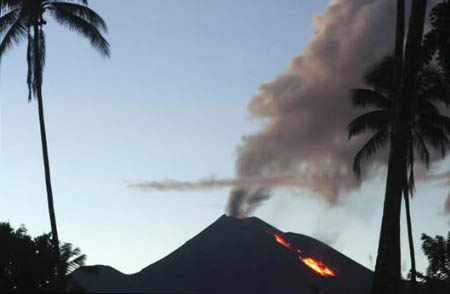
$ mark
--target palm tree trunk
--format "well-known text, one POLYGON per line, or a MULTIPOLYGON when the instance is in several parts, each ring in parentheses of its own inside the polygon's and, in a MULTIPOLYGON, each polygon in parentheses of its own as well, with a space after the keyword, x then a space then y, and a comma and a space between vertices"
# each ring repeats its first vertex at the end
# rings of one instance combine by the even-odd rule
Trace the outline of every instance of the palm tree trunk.
MULTIPOLYGON (((400 223, 401 197, 397 197, 398 193, 401 193, 401 188, 398 192, 399 182, 403 181, 394 170, 394 163, 393 158, 398 153, 402 154, 402 149, 395 153, 394 144, 395 137, 391 134, 390 153, 384 207, 375 271, 372 288, 372 293, 376 294, 387 293, 394 293, 397 291, 400 278, 400 223), (392 191, 393 187, 397 190, 392 191)), ((395 65, 393 79, 393 87, 394 91, 392 99, 394 113, 398 113, 399 106, 398 93, 402 77, 405 28, 405 0, 397 0, 397 7, 395 45, 395 65)), ((406 166, 406 159, 405 162, 398 162, 399 167, 395 169, 402 168, 399 166, 406 166)))
POLYGON ((53 245, 55 249, 59 248, 59 242, 57 230, 56 219, 54 208, 53 194, 52 189, 50 173, 50 168, 49 164, 48 151, 46 135, 44 116, 43 106, 42 95, 40 87, 37 94, 38 104, 39 117, 40 129, 42 145, 43 157, 45 173, 45 178, 47 194, 48 205, 50 220, 51 224, 52 238, 53 245))
POLYGON ((415 256, 413 239, 412 230, 412 225, 410 212, 409 197, 408 189, 406 189, 404 194, 405 206, 407 222, 408 237, 410 253, 411 265, 411 278, 412 286, 414 290, 415 291, 417 287, 416 275, 416 271, 415 256))
POLYGON ((391 145, 384 205, 382 222, 376 264, 371 293, 376 294, 395 294, 399 293, 401 264, 400 259, 400 223, 401 201, 403 189, 404 177, 404 171, 406 164, 406 158, 405 154, 406 150, 399 141, 400 137, 392 136, 391 145))
MULTIPOLYGON (((397 15, 396 19, 395 52, 395 65, 394 72, 393 85, 392 90, 394 88, 396 95, 399 89, 402 77, 403 62, 404 54, 404 48, 405 26, 405 0, 397 0, 397 15)), ((397 102, 394 105, 394 110, 397 111, 398 109, 398 99, 392 99, 397 102)))
POLYGON ((403 191, 404 183, 406 183, 407 158, 407 144, 410 113, 410 102, 407 97, 412 97, 415 86, 418 69, 420 65, 417 58, 420 54, 424 25, 427 0, 413 0, 413 4, 411 14, 405 54, 405 60, 401 84, 397 96, 399 108, 396 112, 396 118, 392 133, 389 159, 383 216, 376 264, 372 287, 372 294, 396 294, 400 292, 400 276, 401 272, 400 263, 400 220, 401 200, 403 191))
MULTIPOLYGON (((403 78, 404 82, 402 83, 399 95, 401 110, 399 118, 399 125, 402 131, 405 132, 409 129, 409 124, 412 117, 412 109, 414 106, 415 101, 410 101, 408 97, 415 97, 414 94, 416 87, 417 74, 420 69, 421 63, 422 62, 418 56, 421 56, 423 35, 424 29, 426 10, 427 4, 427 0, 413 0, 408 37, 405 54, 404 74, 403 78)), ((416 287, 416 275, 414 249, 412 234, 410 213, 409 204, 409 195, 406 195, 405 202, 407 209, 408 233, 410 249, 413 287, 416 287)), ((411 156, 413 156, 413 151, 411 148, 411 156)), ((413 165, 413 158, 411 163, 413 165)))
MULTIPOLYGON (((34 52, 36 88, 36 91, 38 103, 38 107, 40 131, 42 145, 43 159, 45 174, 45 178, 49 213, 52 233, 52 244, 58 264, 59 269, 60 254, 59 249, 59 240, 57 230, 56 219, 54 207, 53 195, 51 182, 49 160, 47 142, 42 95, 42 67, 40 55, 40 29, 38 25, 34 25, 34 52)), ((58 271, 58 275, 63 274, 58 271)))

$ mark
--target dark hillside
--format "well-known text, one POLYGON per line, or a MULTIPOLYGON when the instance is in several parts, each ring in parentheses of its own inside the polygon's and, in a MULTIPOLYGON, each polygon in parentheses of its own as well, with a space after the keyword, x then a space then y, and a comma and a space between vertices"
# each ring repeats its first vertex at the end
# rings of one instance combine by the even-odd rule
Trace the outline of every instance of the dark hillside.
POLYGON ((372 276, 370 271, 327 245, 307 236, 291 233, 284 233, 256 218, 239 219, 223 216, 203 231, 166 257, 133 275, 126 276, 107 268, 108 273, 103 273, 102 267, 99 274, 87 274, 80 271, 73 274, 75 280, 81 283, 89 290, 99 292, 123 291, 132 292, 223 293, 316 293, 313 289, 320 289, 318 293, 368 293, 372 276), (335 272, 336 277, 323 277, 312 270, 300 261, 297 254, 276 242, 274 237, 275 233, 280 235, 294 247, 301 250, 303 256, 312 257, 323 262, 335 272))

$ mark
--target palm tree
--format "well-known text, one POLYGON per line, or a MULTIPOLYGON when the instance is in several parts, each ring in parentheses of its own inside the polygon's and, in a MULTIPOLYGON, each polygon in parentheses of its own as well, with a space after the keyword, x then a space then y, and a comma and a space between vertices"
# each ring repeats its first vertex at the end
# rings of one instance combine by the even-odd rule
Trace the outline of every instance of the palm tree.
POLYGON ((45 125, 42 92, 42 78, 46 55, 45 36, 43 28, 46 23, 44 16, 49 15, 55 19, 57 23, 79 33, 90 41, 92 46, 99 51, 102 56, 110 57, 110 46, 101 33, 107 31, 107 27, 103 19, 94 11, 88 8, 88 0, 0 0, 0 34, 2 38, 0 44, 0 62, 6 52, 22 42, 27 41, 27 56, 28 69, 27 82, 29 90, 29 101, 33 97, 37 98, 40 128, 47 195, 49 213, 50 217, 53 247, 59 258, 59 244, 53 200, 45 125))
MULTIPOLYGON (((415 97, 410 100, 414 102, 407 144, 407 169, 405 173, 406 182, 403 190, 405 205, 411 261, 411 280, 416 284, 416 274, 414 248, 409 202, 409 197, 414 191, 414 163, 416 156, 429 169, 430 155, 428 145, 437 150, 444 156, 446 151, 450 146, 448 136, 450 132, 450 118, 441 114, 435 103, 440 103, 448 107, 450 106, 450 90, 447 84, 443 81, 441 73, 432 67, 424 67, 418 74, 415 97)), ((374 89, 352 89, 352 104, 356 107, 371 107, 372 110, 354 119, 349 125, 349 139, 369 131, 375 133, 362 147, 355 155, 353 169, 358 178, 361 176, 361 162, 369 157, 387 145, 391 137, 392 127, 394 123, 394 107, 393 102, 394 90, 392 82, 394 74, 395 58, 388 56, 371 68, 365 75, 364 81, 374 89)))
MULTIPOLYGON (((396 65, 395 94, 393 100, 395 109, 391 133, 385 195, 378 250, 372 286, 371 294, 395 294, 399 292, 400 284, 400 222, 401 200, 406 182, 407 158, 408 147, 404 143, 408 141, 409 136, 408 132, 412 108, 411 98, 415 92, 417 74, 420 69, 420 57, 422 50, 421 45, 422 43, 426 12, 427 0, 412 0, 412 6, 404 57, 401 50, 396 49, 403 46, 403 36, 404 28, 398 25, 403 25, 403 19, 397 20, 396 31, 396 48, 395 53, 396 65)), ((404 15, 404 0, 397 0, 397 17, 404 15)))

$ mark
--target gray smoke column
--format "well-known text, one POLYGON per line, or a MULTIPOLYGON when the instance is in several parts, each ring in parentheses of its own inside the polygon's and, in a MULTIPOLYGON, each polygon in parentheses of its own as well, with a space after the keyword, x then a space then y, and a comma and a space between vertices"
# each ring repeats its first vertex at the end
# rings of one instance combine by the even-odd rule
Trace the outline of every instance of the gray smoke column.
MULTIPOLYGON (((257 93, 250 102, 249 109, 252 116, 264 120, 266 126, 259 134, 243 137, 243 144, 239 147, 236 167, 238 178, 276 177, 281 174, 293 174, 300 178, 309 179, 301 186, 314 192, 332 204, 344 193, 360 186, 352 174, 352 158, 363 140, 347 141, 347 125, 357 114, 350 104, 349 90, 362 85, 361 77, 366 68, 384 55, 393 51, 396 1, 388 0, 333 0, 322 17, 316 16, 315 22, 317 30, 304 52, 292 60, 288 70, 271 82, 261 85, 257 93)), ((228 205, 228 214, 236 216, 243 216, 252 212, 261 202, 269 197, 267 189, 236 187, 231 192, 228 205)))

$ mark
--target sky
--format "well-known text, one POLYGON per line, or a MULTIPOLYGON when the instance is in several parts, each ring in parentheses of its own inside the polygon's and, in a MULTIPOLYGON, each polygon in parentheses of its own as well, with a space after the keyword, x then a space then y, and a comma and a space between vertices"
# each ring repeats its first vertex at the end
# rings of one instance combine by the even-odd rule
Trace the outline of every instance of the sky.
MULTIPOLYGON (((276 84, 281 75, 292 68, 293 59, 311 49, 308 45, 327 24, 317 16, 330 13, 328 0, 306 1, 283 0, 279 1, 168 1, 130 0, 126 9, 120 0, 90 0, 90 6, 102 15, 109 27, 108 39, 112 48, 111 59, 105 59, 92 49, 86 40, 58 26, 50 18, 45 28, 47 39, 47 55, 43 92, 56 214, 60 239, 80 247, 88 257, 87 264, 107 264, 125 273, 133 273, 162 258, 197 234, 225 212, 231 188, 182 192, 143 191, 130 188, 128 184, 149 180, 163 181, 169 179, 188 181, 211 177, 232 178, 237 176, 235 165, 239 154, 237 147, 247 143, 245 136, 261 133, 268 124, 248 106, 261 91, 261 84, 276 84)), ((24 223, 32 235, 50 231, 45 189, 36 101, 27 103, 25 45, 5 56, 0 69, 0 221, 9 221, 16 227, 24 223)), ((384 193, 385 171, 381 168, 376 174, 356 189, 352 189, 334 205, 306 189, 281 188, 276 190, 271 198, 254 211, 254 215, 282 230, 306 234, 323 241, 372 270, 376 256, 384 193)), ((420 233, 447 235, 450 218, 442 212, 449 188, 434 182, 418 184, 416 196, 411 203, 419 270, 423 270, 427 263, 420 249, 420 233)), ((402 226, 402 261, 405 272, 409 266, 405 226, 402 226)), ((448 161, 435 165, 438 170, 448 170, 448 161)), ((331 119, 334 113, 326 113, 331 119)))

